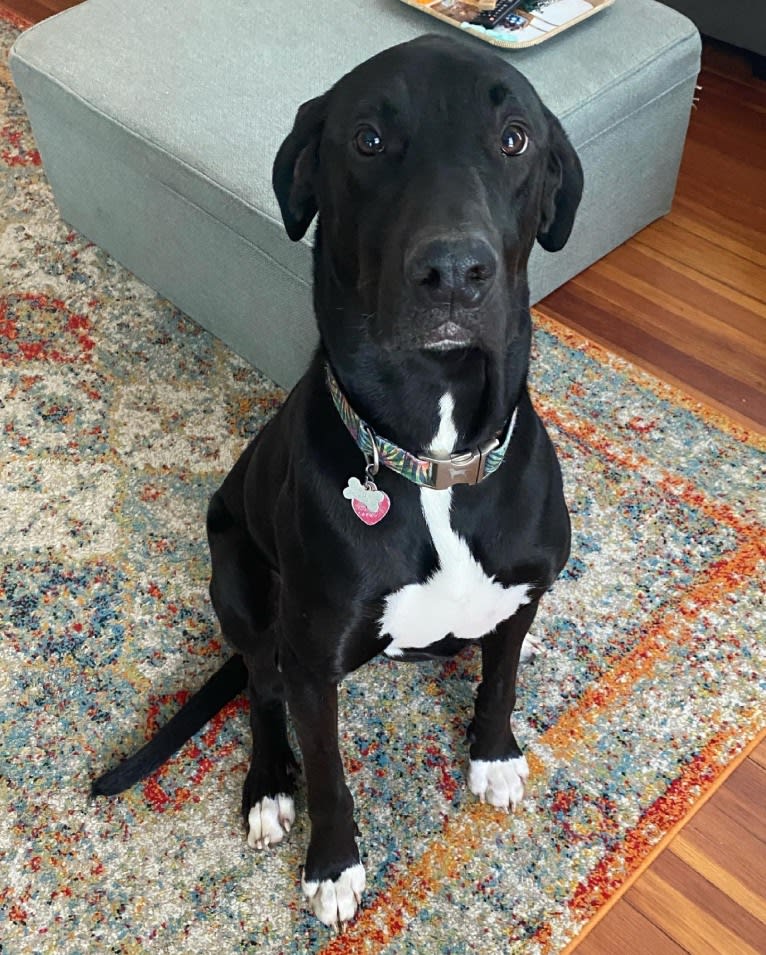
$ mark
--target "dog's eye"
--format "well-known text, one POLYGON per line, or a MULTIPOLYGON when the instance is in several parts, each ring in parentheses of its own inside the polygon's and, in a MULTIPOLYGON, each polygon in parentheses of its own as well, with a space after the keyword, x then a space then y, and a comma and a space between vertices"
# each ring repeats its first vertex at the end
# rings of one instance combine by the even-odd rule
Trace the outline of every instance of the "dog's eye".
POLYGON ((526 130, 521 125, 514 123, 510 123, 504 129, 501 140, 501 148, 503 153, 507 156, 518 156, 525 152, 529 143, 529 138, 526 130))
POLYGON ((382 138, 378 132, 371 126, 362 126, 356 133, 354 139, 354 144, 358 152, 365 156, 374 156, 383 152, 385 148, 382 138))

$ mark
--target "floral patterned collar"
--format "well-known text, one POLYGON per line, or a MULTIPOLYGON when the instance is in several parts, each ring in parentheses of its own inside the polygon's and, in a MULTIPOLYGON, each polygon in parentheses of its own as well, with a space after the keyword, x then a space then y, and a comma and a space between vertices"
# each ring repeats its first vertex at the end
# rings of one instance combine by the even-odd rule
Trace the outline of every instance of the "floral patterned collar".
POLYGON ((504 458, 514 429, 517 413, 515 408, 504 430, 476 449, 452 454, 447 458, 419 457, 414 455, 374 432, 372 428, 354 411, 340 387, 328 363, 326 367, 326 380, 336 408, 351 436, 368 461, 368 474, 375 475, 378 462, 420 486, 440 490, 446 489, 458 484, 477 484, 498 469, 504 458))

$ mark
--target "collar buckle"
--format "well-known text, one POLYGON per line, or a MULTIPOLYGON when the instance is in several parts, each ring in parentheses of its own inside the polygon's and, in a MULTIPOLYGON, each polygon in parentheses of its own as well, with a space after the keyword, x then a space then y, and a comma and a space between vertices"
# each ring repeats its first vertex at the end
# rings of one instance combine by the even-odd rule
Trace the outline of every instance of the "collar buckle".
POLYGON ((478 484, 486 475, 486 461, 489 454, 500 446, 499 438, 495 437, 485 442, 473 451, 455 453, 446 458, 436 458, 424 456, 422 460, 428 461, 431 465, 431 472, 429 486, 437 490, 445 490, 457 484, 478 484))

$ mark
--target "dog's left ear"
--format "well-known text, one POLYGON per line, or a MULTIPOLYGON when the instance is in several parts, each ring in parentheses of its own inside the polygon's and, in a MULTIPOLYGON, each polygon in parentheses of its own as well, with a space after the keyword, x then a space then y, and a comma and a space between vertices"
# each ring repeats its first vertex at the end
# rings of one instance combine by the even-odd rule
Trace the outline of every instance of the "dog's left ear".
POLYGON ((549 124, 550 141, 537 236, 537 240, 546 251, 555 252, 563 248, 569 238, 583 190, 583 173, 579 158, 558 120, 548 109, 543 107, 549 124))
POLYGON ((328 94, 324 94, 303 104, 298 110, 292 131, 283 142, 275 159, 272 172, 272 185, 278 201, 287 233, 294 242, 303 237, 317 212, 316 188, 315 184, 319 161, 319 145, 326 115, 328 94))

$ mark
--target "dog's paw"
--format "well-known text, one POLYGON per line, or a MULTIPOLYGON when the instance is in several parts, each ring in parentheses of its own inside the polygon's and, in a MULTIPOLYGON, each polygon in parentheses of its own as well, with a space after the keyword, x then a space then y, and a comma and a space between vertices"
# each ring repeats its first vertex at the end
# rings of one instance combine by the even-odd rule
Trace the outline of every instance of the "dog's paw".
POLYGON ((365 871, 362 864, 358 863, 346 869, 335 880, 311 881, 302 878, 302 887, 312 912, 326 925, 338 928, 351 920, 356 913, 361 903, 361 897, 366 885, 365 871))
POLYGON ((544 653, 544 646, 540 641, 527 634, 524 639, 521 650, 520 657, 520 664, 526 664, 531 663, 538 655, 544 653))
POLYGON ((264 797, 250 809, 248 817, 248 845, 253 848, 263 849, 280 842, 290 830, 295 818, 295 809, 292 797, 284 794, 280 794, 274 797, 264 797))
POLYGON ((524 798, 525 784, 529 774, 526 758, 522 755, 516 758, 495 761, 471 760, 469 765, 468 782, 470 791, 479 797, 481 802, 488 802, 492 805, 507 810, 510 806, 514 809, 524 798))

